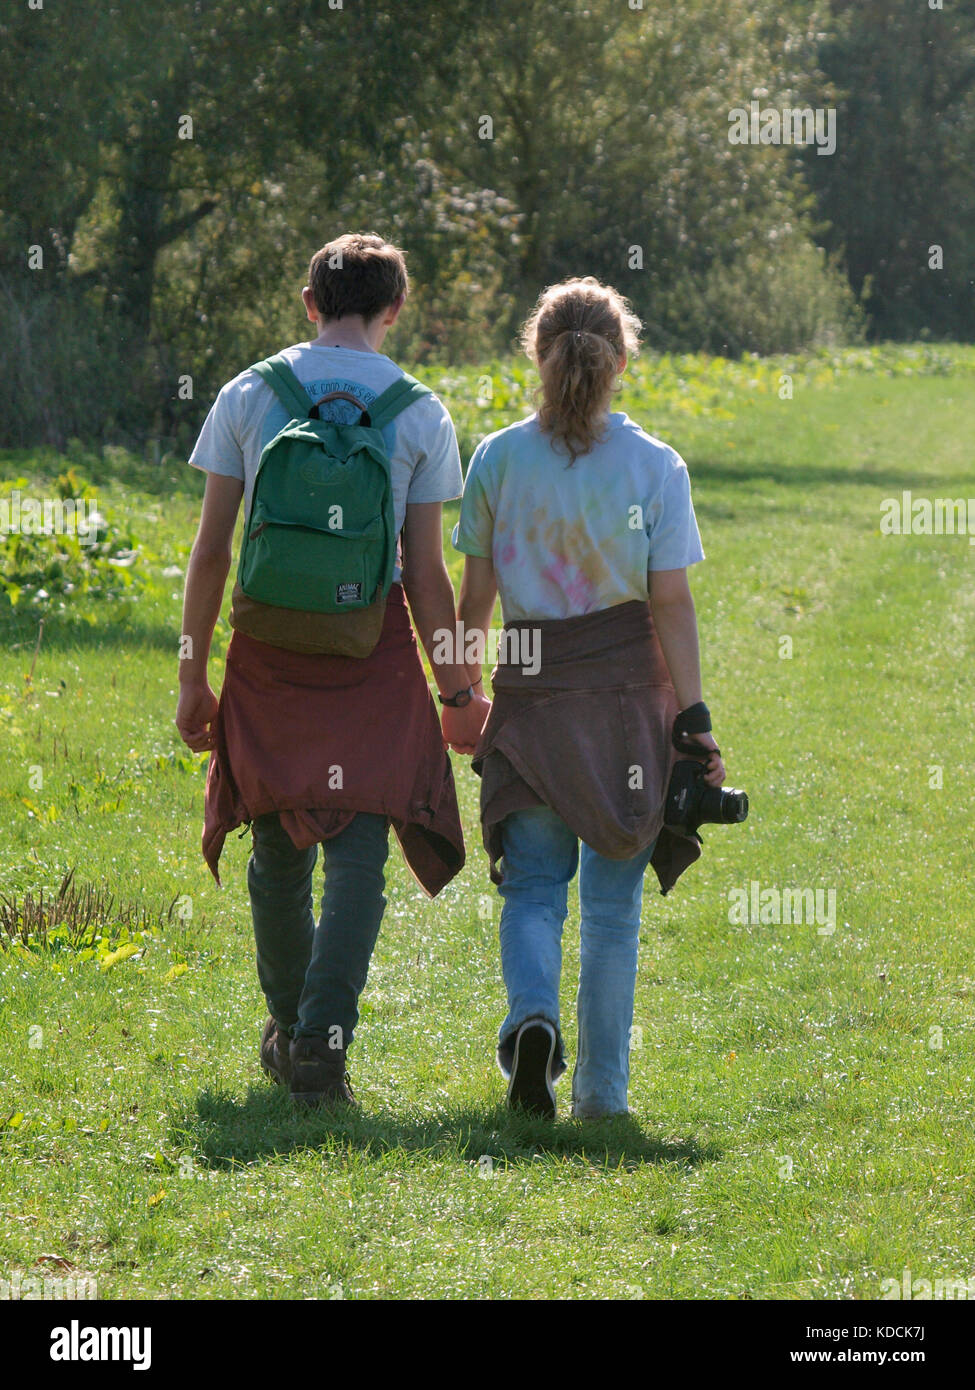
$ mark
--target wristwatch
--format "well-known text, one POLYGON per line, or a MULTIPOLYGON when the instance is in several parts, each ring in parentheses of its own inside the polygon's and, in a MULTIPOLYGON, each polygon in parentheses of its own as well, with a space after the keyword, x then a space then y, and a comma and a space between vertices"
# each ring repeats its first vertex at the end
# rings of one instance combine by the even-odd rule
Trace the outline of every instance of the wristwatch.
POLYGON ((463 708, 474 699, 474 693, 473 686, 468 686, 467 688, 459 691, 450 697, 445 697, 438 693, 438 699, 442 705, 452 707, 463 708))

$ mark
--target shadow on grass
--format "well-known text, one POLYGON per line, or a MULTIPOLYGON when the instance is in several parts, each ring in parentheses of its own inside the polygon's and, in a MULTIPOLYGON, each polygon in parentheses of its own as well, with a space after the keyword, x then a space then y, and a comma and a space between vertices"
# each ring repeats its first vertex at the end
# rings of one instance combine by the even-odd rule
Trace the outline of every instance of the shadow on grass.
MULTIPOLYGON (((919 473, 908 468, 900 470, 855 463, 817 466, 743 457, 735 460, 697 456, 690 450, 687 460, 693 480, 737 483, 769 482, 782 486, 790 492, 797 488, 804 491, 824 486, 843 484, 882 488, 895 494, 904 490, 919 490, 919 473)), ((964 474, 937 476, 938 496, 960 495, 970 487, 971 479, 964 474)), ((926 483, 925 496, 930 488, 926 483)))
MULTIPOLYGON (((98 649, 125 650, 151 649, 175 653, 178 646, 178 623, 168 626, 159 623, 112 619, 100 615, 96 623, 90 624, 79 618, 63 620, 56 615, 47 615, 45 620, 40 654, 56 651, 60 653, 98 649)), ((15 615, 0 613, 0 646, 7 651, 22 651, 32 656, 37 643, 39 614, 15 615)))
POLYGON ((580 1163, 590 1167, 632 1170, 644 1164, 669 1164, 689 1169, 721 1157, 718 1146, 689 1137, 675 1138, 647 1132, 633 1115, 585 1121, 570 1118, 548 1121, 509 1111, 505 1106, 448 1107, 435 1114, 412 1113, 400 1114, 385 1110, 297 1111, 284 1089, 268 1086, 250 1087, 244 1100, 230 1093, 206 1090, 197 1097, 195 1113, 173 1126, 173 1140, 178 1144, 191 1143, 208 1167, 226 1169, 309 1149, 357 1151, 376 1159, 394 1151, 450 1159, 476 1166, 502 1165, 580 1163))

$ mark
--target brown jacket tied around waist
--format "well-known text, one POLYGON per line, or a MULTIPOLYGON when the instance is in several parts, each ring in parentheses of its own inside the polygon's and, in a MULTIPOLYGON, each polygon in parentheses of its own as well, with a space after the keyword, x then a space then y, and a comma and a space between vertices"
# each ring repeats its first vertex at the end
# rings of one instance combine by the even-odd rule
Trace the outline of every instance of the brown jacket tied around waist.
POLYGON ((380 814, 390 818, 408 865, 420 886, 432 897, 464 866, 464 843, 452 771, 400 584, 393 584, 387 600, 382 635, 372 654, 364 658, 295 652, 272 646, 235 630, 229 647, 207 779, 203 854, 219 884, 218 864, 226 834, 260 815, 276 811, 295 845, 302 849, 339 833, 359 811, 380 814))
POLYGON ((671 733, 678 703, 647 602, 631 601, 597 612, 562 620, 525 620, 506 624, 499 663, 492 675, 494 702, 471 763, 481 777, 481 817, 484 845, 490 857, 492 881, 502 882, 500 823, 513 812, 543 803, 555 811, 584 843, 609 859, 630 859, 656 841, 651 861, 664 895, 701 852, 701 840, 663 827, 664 802, 673 764, 681 756, 672 746, 671 733), (534 675, 523 670, 518 656, 526 651, 538 651, 541 665, 534 675))

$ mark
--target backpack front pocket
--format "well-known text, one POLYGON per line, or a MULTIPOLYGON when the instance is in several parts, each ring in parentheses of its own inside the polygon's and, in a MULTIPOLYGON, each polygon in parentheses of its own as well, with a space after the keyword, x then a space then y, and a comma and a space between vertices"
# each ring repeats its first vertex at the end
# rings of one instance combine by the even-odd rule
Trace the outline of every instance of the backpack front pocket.
POLYGON ((384 519, 376 517, 362 530, 332 529, 274 519, 265 515, 249 528, 242 557, 240 583, 245 593, 255 600, 277 606, 303 609, 315 612, 339 613, 369 606, 382 583, 384 554, 384 519), (325 543, 340 540, 348 544, 325 543))

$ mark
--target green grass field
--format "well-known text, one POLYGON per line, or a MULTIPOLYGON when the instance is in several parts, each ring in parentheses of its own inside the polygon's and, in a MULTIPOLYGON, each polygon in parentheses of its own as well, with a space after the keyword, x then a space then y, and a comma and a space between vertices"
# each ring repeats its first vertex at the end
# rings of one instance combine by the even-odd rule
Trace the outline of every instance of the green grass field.
MULTIPOLYGON (((707 560, 693 575, 708 699, 732 784, 748 789, 753 809, 746 826, 704 829, 705 854, 664 900, 647 885, 635 1019, 630 1121, 542 1123, 508 1116, 492 1047, 504 1010, 496 938, 498 910, 478 838, 476 777, 454 759, 469 846, 467 868, 434 902, 421 895, 394 848, 387 873, 389 903, 349 1064, 363 1111, 353 1118, 298 1117, 257 1066, 264 1009, 255 974, 244 872, 249 840, 228 839, 218 891, 200 856, 204 765, 181 746, 173 724, 182 577, 203 491, 200 476, 175 459, 150 469, 121 453, 5 456, 1 494, 78 492, 89 478, 118 553, 90 565, 54 557, 54 542, 6 548, 0 667, 0 891, 7 901, 0 971, 0 1275, 93 1276, 100 1298, 878 1298, 884 1279, 973 1277, 975 1048, 973 939, 975 549, 966 536, 881 535, 881 502, 890 496, 975 497, 970 441, 975 350, 922 348, 856 351, 787 362, 645 361, 632 371, 622 405, 687 458, 707 560), (19 937, 24 893, 54 895, 69 871, 116 896, 89 934, 19 937), (835 892, 835 926, 738 922, 728 894, 752 885, 835 892), (793 378, 793 399, 779 398, 781 373, 793 378)), ((441 381, 464 445, 528 411, 526 375, 507 362, 441 381)), ((569 909, 562 1020, 573 1048, 578 916, 569 909)))

